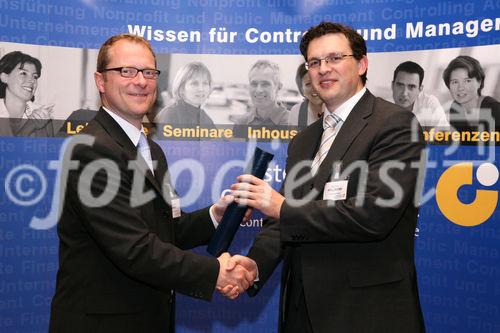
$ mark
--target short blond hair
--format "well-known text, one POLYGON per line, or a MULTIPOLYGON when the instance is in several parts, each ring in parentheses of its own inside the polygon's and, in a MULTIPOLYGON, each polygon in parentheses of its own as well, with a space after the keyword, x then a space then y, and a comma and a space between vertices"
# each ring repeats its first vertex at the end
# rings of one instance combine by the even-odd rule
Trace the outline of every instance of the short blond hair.
POLYGON ((109 38, 104 42, 99 51, 97 59, 97 64, 96 69, 98 73, 105 69, 108 65, 110 61, 109 56, 109 49, 116 43, 121 40, 125 40, 133 42, 144 45, 152 54, 155 62, 155 68, 156 66, 156 56, 149 41, 148 41, 142 37, 132 34, 123 34, 115 35, 109 38))
POLYGON ((181 92, 184 88, 187 81, 191 78, 196 75, 201 75, 207 77, 209 82, 210 90, 212 87, 212 77, 210 72, 206 65, 200 62, 190 62, 181 67, 177 72, 172 83, 172 94, 174 98, 178 101, 183 99, 181 92))

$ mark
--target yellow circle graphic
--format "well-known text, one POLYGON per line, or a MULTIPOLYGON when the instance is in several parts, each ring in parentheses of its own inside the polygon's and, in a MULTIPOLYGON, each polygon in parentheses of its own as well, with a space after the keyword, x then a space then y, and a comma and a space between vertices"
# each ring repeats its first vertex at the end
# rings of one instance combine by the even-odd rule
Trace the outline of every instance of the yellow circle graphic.
POLYGON ((494 213, 498 200, 498 191, 490 190, 476 190, 474 201, 468 204, 461 202, 457 196, 459 188, 464 185, 468 185, 472 184, 473 176, 473 165, 470 161, 453 165, 443 172, 436 186, 436 200, 439 208, 444 215, 452 222, 458 225, 469 227, 480 225, 488 219, 494 213))

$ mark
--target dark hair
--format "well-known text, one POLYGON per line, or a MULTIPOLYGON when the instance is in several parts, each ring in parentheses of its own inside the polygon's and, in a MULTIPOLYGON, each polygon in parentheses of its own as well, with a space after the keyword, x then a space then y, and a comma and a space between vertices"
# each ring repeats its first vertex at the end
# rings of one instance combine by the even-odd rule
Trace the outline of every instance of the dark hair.
POLYGON ((104 42, 99 51, 97 59, 97 72, 100 72, 106 68, 110 61, 109 56, 109 49, 116 43, 121 40, 126 40, 132 42, 138 43, 143 45, 150 51, 153 56, 155 63, 156 67, 156 56, 149 41, 148 41, 142 37, 132 34, 118 34, 120 35, 115 35, 109 38, 104 42))
POLYGON ((419 86, 422 86, 423 81, 424 77, 424 71, 422 67, 418 64, 412 61, 407 61, 398 65, 394 71, 393 78, 393 82, 395 81, 398 73, 400 72, 404 72, 412 74, 418 74, 419 78, 419 86))
MULTIPOLYGON (((309 44, 312 40, 323 36, 329 34, 341 33, 346 37, 349 42, 351 48, 355 59, 360 60, 367 54, 367 49, 365 41, 361 35, 352 28, 348 26, 337 23, 323 21, 319 24, 310 28, 303 36, 300 43, 300 51, 306 61, 307 61, 307 52, 309 44)), ((367 80, 367 71, 360 76, 363 84, 365 84, 367 80)))
POLYGON ((297 85, 298 89, 302 96, 304 96, 304 93, 302 85, 302 80, 303 78, 308 72, 306 68, 304 63, 301 63, 297 69, 295 77, 295 81, 297 85))
POLYGON ((458 56, 450 62, 446 68, 443 73, 443 78, 444 82, 448 89, 450 88, 450 81, 451 73, 455 70, 459 68, 465 69, 467 71, 469 78, 476 78, 480 82, 480 86, 477 91, 479 96, 481 96, 481 92, 484 86, 485 73, 478 60, 469 56, 458 56))
MULTIPOLYGON (((25 63, 33 64, 39 77, 41 76, 41 71, 42 67, 41 63, 38 59, 26 54, 19 51, 14 51, 4 55, 0 60, 0 73, 10 74, 15 67, 19 64, 22 69, 25 63)), ((7 84, 0 81, 0 98, 5 98, 7 84)))

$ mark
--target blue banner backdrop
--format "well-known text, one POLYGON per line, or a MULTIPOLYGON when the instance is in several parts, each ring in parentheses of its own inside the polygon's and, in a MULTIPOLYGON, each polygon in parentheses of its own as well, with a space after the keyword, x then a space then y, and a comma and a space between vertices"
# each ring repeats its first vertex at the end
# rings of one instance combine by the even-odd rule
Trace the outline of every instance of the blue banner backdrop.
MULTIPOLYGON (((159 68, 166 74, 158 85, 167 104, 170 83, 177 69, 189 61, 204 61, 212 70, 216 88, 211 96, 209 112, 221 127, 233 128, 224 112, 237 112, 249 102, 245 92, 249 65, 261 58, 271 59, 280 65, 286 94, 281 95, 283 103, 293 104, 298 101, 294 80, 296 66, 301 62, 298 52, 298 39, 307 28, 323 20, 331 20, 353 25, 366 38, 370 54, 369 88, 377 95, 391 99, 390 83, 395 65, 406 60, 417 60, 426 71, 425 87, 437 96, 443 107, 451 98, 441 79, 442 70, 451 59, 462 53, 479 59, 486 73, 484 93, 499 99, 500 2, 495 0, 477 1, 350 0, 86 0, 69 2, 60 0, 0 0, 0 56, 18 49, 41 59, 44 68, 36 95, 37 103, 55 103, 56 135, 76 134, 86 123, 87 116, 71 121, 63 121, 75 112, 96 110, 98 99, 92 79, 97 49, 112 34, 130 32, 142 35, 151 41, 158 55, 159 68)), ((428 159, 416 237, 416 260, 421 300, 428 332, 500 332, 500 218, 497 208, 499 186, 498 175, 499 163, 496 159, 498 136, 462 138, 462 145, 457 148, 446 144, 458 139, 443 138, 447 134, 428 131, 428 159), (470 217, 468 227, 454 217, 457 210, 470 217), (435 192, 451 193, 444 199, 437 197, 435 192)), ((0 137, 0 144, 0 201, 0 332, 47 332, 50 299, 55 287, 58 241, 55 229, 58 195, 57 180, 62 138, 0 137)), ((248 150, 254 146, 248 135, 211 138, 186 132, 176 135, 158 130, 157 139, 167 156, 177 191, 182 197, 191 190, 200 193, 195 202, 184 202, 183 209, 190 211, 211 203, 240 174, 248 150), (178 161, 192 158, 195 172, 184 170, 178 161), (230 161, 240 161, 241 167, 228 165, 230 161)), ((234 302, 216 296, 213 302, 207 303, 179 295, 177 306, 177 332, 276 332, 280 272, 276 272, 258 296, 251 299, 245 296, 234 302)), ((265 177, 278 189, 283 181, 287 141, 293 134, 294 126, 258 142, 258 146, 275 154, 274 162, 265 177), (268 141, 273 137, 280 138, 282 143, 268 141)), ((240 228, 229 252, 245 254, 262 223, 262 216, 257 213, 240 228)))

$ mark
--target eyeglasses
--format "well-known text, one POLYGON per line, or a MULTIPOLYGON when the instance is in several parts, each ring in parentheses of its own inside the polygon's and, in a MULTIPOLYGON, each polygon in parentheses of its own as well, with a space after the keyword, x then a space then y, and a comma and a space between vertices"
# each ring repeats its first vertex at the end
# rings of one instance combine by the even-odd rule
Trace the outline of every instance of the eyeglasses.
POLYGON ((156 69, 140 69, 133 67, 117 67, 115 68, 110 68, 101 70, 98 72, 114 71, 118 71, 122 77, 129 78, 135 78, 139 72, 142 72, 144 78, 149 79, 157 79, 160 73, 160 71, 156 69))
POLYGON ((341 53, 333 53, 325 57, 317 59, 318 58, 313 58, 306 62, 305 65, 306 69, 310 70, 311 69, 319 69, 321 66, 321 62, 324 60, 327 65, 329 64, 332 65, 340 63, 341 61, 347 57, 354 56, 353 54, 349 54, 345 55, 341 53))

